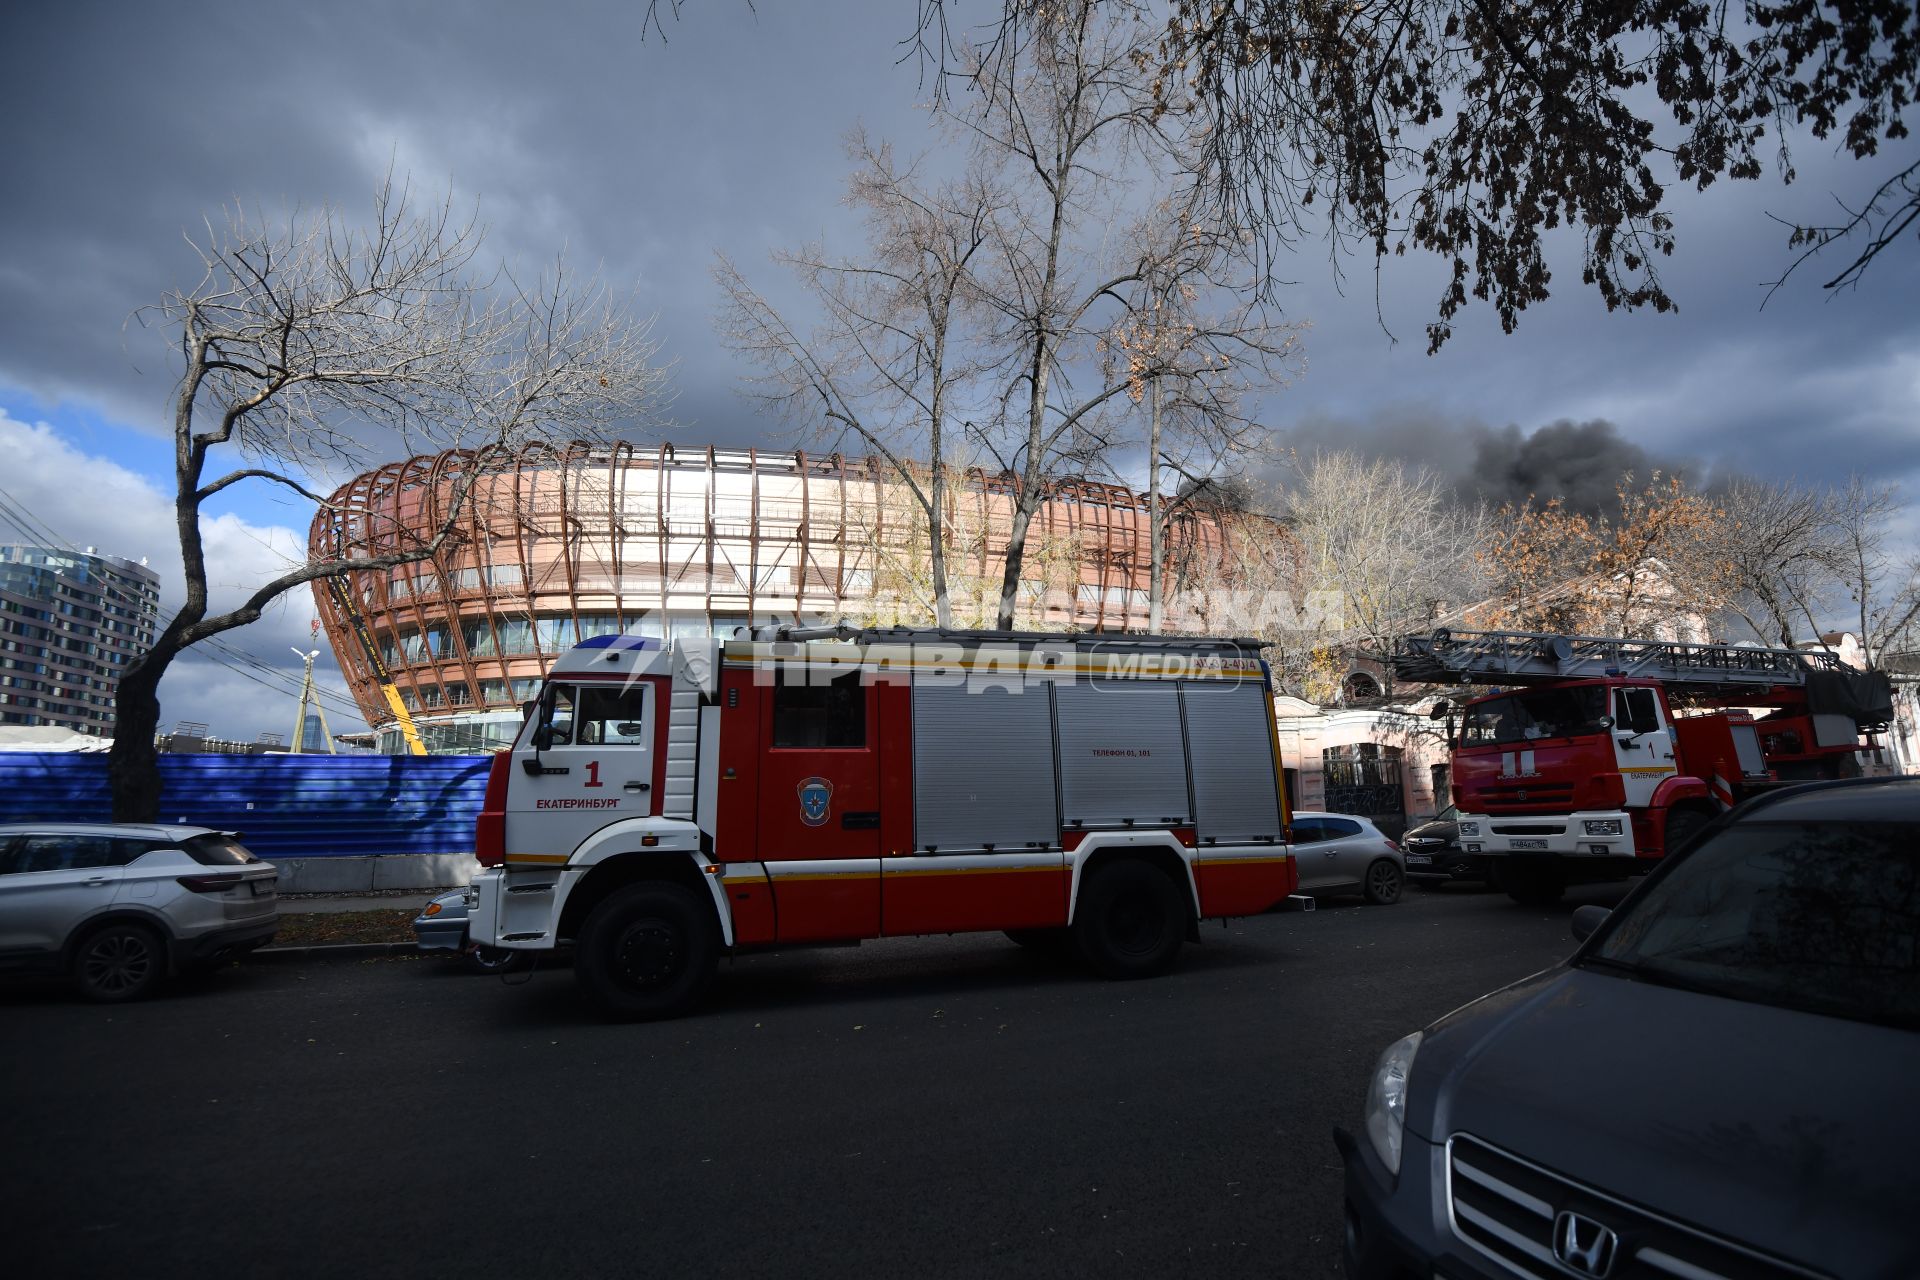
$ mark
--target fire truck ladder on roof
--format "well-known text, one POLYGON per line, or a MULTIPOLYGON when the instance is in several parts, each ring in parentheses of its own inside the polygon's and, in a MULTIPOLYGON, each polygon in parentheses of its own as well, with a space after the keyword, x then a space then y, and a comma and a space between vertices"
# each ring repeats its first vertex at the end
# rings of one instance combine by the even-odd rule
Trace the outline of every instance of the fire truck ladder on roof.
POLYGON ((1403 636, 1387 656, 1397 679, 1416 683, 1523 685, 1570 679, 1609 677, 1658 680, 1676 688, 1702 690, 1805 685, 1810 672, 1842 670, 1837 656, 1829 652, 1719 644, 1694 644, 1653 640, 1515 632, 1462 632, 1441 628, 1429 634, 1403 636))

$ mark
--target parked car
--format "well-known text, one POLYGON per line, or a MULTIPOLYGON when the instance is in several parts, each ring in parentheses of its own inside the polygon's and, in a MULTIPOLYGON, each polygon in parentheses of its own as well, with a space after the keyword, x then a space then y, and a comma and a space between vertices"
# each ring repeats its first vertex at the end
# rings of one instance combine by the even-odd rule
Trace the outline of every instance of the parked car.
POLYGON ((1485 997, 1388 1046, 1375 1067, 1360 1137, 1335 1131, 1345 1161, 1346 1274, 1359 1278, 1440 1274, 1465 1277, 1907 1277, 1920 1275, 1920 1234, 1912 1227, 1913 1153, 1920 1145, 1920 1114, 1903 1103, 1920 1067, 1920 779, 1870 779, 1802 785, 1751 799, 1662 863, 1612 911, 1585 905, 1572 915, 1579 946, 1568 962, 1485 997))
POLYGON ((469 890, 463 888, 444 893, 430 900, 411 924, 421 951, 450 950, 459 953, 463 963, 474 972, 491 974, 516 971, 525 967, 533 953, 472 944, 468 936, 469 890))
POLYGON ((1298 892, 1316 894, 1362 893, 1370 903, 1385 905, 1399 901, 1404 883, 1405 868, 1400 846, 1366 818, 1351 815, 1295 811, 1292 820, 1293 843, 1299 878, 1298 892))
POLYGON ((231 834, 193 826, 47 823, 0 825, 0 967, 68 974, 83 995, 98 1001, 126 1001, 149 995, 164 978, 239 955, 272 940, 278 924, 276 868, 254 856, 231 834))
POLYGON ((1463 853, 1458 837, 1458 809, 1450 804, 1436 815, 1408 829, 1401 839, 1408 878, 1418 880, 1488 881, 1491 873, 1486 856, 1463 853))

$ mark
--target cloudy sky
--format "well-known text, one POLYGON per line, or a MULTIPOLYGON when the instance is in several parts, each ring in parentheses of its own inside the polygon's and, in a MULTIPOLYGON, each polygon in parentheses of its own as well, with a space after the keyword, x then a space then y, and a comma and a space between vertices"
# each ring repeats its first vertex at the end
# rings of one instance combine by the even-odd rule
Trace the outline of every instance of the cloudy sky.
MULTIPOLYGON (((636 292, 676 368, 678 440, 790 446, 793 437, 738 396, 741 365, 714 338, 713 254, 724 252, 779 294, 767 252, 817 238, 852 252, 856 228, 842 203, 844 134, 858 123, 909 153, 937 145, 919 69, 900 42, 911 34, 914 0, 835 0, 834 4, 702 0, 660 37, 641 31, 642 4, 238 3, 75 3, 6 6, 0 22, 10 68, 0 84, 0 130, 9 176, 0 227, 0 489, 72 543, 154 561, 178 601, 177 554, 169 548, 167 406, 173 373, 159 335, 129 316, 195 276, 183 237, 231 201, 270 212, 331 202, 358 214, 388 166, 478 207, 494 252, 534 264, 562 249, 636 292)), ((1859 470, 1916 485, 1920 465, 1920 253, 1900 245, 1857 291, 1829 299, 1816 263, 1760 308, 1764 285, 1788 264, 1781 230, 1768 216, 1828 217, 1833 195, 1855 196, 1889 166, 1853 166, 1810 141, 1795 154, 1800 183, 1721 183, 1705 194, 1673 193, 1680 247, 1665 275, 1678 315, 1612 315, 1580 284, 1576 240, 1558 243, 1555 296, 1506 337, 1485 308, 1467 312, 1440 356, 1426 356, 1423 329, 1444 280, 1438 262, 1397 259, 1376 283, 1370 261, 1331 262, 1323 244, 1304 242, 1282 298, 1289 317, 1309 321, 1306 373, 1265 405, 1264 419, 1300 448, 1339 444, 1398 454, 1469 480, 1553 423, 1598 424, 1533 440, 1537 454, 1572 447, 1619 459, 1829 481, 1859 470)), ((277 493, 239 489, 210 516, 219 588, 229 597, 297 554, 311 511, 277 493)), ((164 721, 202 720, 236 737, 291 728, 292 696, 198 659, 181 665, 163 685, 164 721)), ((312 603, 300 595, 231 641, 284 672, 308 637, 312 603)), ((987 0, 957 0, 958 15, 990 17, 987 0)))

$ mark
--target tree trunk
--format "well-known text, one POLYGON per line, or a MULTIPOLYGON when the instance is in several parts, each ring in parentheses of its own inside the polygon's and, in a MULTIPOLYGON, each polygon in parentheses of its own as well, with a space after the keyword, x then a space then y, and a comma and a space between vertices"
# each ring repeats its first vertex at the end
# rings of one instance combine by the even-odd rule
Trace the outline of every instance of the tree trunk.
POLYGON ((951 628, 952 622, 944 541, 946 524, 944 473, 937 460, 930 483, 930 556, 936 623, 941 628, 951 628))
POLYGON ((937 547, 933 551, 933 576, 934 608, 936 625, 944 630, 952 627, 952 617, 950 599, 946 578, 946 570, 943 550, 937 547))
POLYGON ((130 667, 121 678, 116 692, 114 737, 108 760, 114 822, 150 823, 160 820, 162 788, 155 740, 161 711, 157 688, 176 652, 154 649, 130 667))
POLYGON ((1160 499, 1161 473, 1161 390, 1159 378, 1154 376, 1149 383, 1149 433, 1150 439, 1148 509, 1150 528, 1150 605, 1149 632, 1156 635, 1161 631, 1163 619, 1164 559, 1165 552, 1160 499))
POLYGON ((1039 504, 1029 500, 1026 494, 1027 486, 1023 485, 1020 493, 1017 497, 1010 530, 1006 562, 996 620, 996 627, 1004 630, 1013 628, 1014 623, 1027 534, 1031 522, 1032 508, 1039 504))

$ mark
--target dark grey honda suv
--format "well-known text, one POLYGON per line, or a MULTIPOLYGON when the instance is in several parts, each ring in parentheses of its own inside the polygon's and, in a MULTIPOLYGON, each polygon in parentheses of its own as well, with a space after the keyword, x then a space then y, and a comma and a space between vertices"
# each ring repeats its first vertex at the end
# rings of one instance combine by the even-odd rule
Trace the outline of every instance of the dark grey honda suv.
POLYGON ((1350 1277, 1532 1277, 1593 1280, 1803 1276, 1920 1277, 1920 1111, 1913 1094, 1920 1077, 1920 780, 1878 779, 1787 788, 1737 808, 1654 872, 1613 911, 1583 906, 1572 922, 1584 942, 1566 963, 1483 998, 1386 1048, 1375 1070, 1361 1134, 1335 1133, 1345 1159, 1346 1267, 1350 1277))

